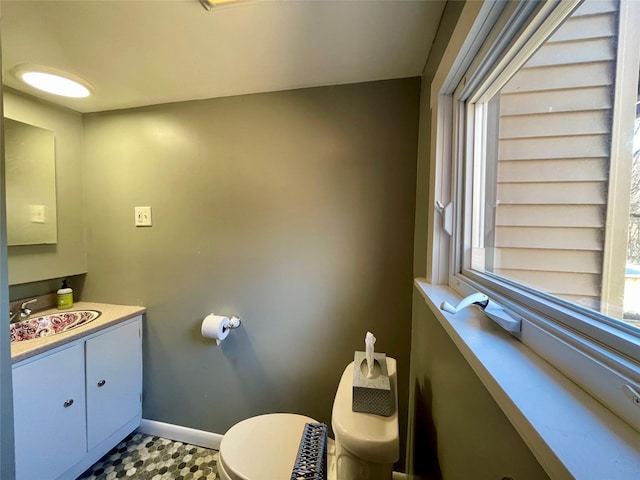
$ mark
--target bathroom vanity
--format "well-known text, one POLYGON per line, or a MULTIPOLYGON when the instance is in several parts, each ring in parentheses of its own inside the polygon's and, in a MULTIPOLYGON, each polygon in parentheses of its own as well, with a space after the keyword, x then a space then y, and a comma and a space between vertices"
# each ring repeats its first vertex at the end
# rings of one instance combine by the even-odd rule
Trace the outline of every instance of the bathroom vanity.
POLYGON ((75 479, 137 427, 141 419, 142 391, 142 308, 80 302, 72 310, 99 310, 101 315, 90 323, 52 336, 12 343, 12 356, 16 465, 16 480, 75 479))

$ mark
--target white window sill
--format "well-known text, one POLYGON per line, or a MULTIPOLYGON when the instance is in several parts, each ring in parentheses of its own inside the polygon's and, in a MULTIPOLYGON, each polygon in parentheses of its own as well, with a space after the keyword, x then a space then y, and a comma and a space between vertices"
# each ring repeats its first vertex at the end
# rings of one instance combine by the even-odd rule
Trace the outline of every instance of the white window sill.
POLYGON ((447 286, 432 285, 423 279, 416 279, 415 284, 429 308, 548 474, 553 479, 614 479, 619 480, 640 479, 640 434, 633 429, 540 357, 495 324, 476 308, 468 308, 454 315, 441 311, 438 307, 444 300, 455 305, 461 297, 447 286))

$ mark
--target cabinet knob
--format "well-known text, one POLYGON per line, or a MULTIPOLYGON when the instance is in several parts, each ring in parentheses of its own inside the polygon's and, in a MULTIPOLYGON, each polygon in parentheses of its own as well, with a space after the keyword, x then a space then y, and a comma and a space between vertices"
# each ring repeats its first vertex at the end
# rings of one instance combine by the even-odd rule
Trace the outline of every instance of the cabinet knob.
POLYGON ((69 399, 65 401, 63 405, 64 405, 65 408, 71 407, 69 406, 73 405, 74 401, 73 399, 69 399))
POLYGON ((101 380, 97 383, 98 388, 99 387, 101 387, 105 385, 106 384, 106 380, 103 379, 101 380))

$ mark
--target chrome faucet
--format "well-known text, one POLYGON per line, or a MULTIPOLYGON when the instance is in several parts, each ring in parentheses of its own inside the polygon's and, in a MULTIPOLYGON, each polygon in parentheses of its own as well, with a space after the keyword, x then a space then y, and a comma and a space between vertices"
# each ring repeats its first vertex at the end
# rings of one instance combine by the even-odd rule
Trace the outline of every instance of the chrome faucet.
POLYGON ((10 323, 14 323, 28 318, 31 314, 31 310, 26 306, 37 301, 37 297, 33 299, 29 300, 22 303, 19 310, 14 313, 10 311, 10 323))

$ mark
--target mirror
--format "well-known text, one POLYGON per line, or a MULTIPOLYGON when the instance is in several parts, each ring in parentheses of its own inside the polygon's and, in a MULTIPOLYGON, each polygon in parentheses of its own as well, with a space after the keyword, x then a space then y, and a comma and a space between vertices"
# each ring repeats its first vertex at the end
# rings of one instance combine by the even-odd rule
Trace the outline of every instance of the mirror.
POLYGON ((43 244, 55 244, 57 239, 56 185, 55 176, 55 136, 53 132, 14 120, 4 118, 5 158, 6 205, 7 215, 7 240, 9 246, 43 244))

